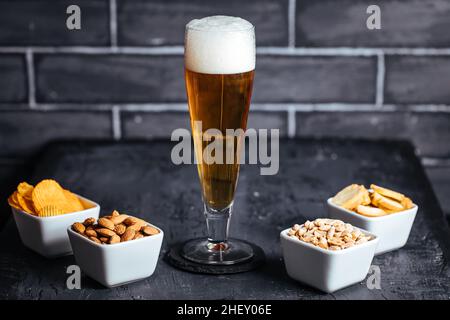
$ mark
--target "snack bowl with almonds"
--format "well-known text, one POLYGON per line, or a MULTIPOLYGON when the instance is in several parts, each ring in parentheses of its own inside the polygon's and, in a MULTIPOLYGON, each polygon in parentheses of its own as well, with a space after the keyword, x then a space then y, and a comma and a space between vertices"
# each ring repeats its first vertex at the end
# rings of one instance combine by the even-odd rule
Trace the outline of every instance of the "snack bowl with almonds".
MULTIPOLYGON (((68 200, 64 203, 68 207, 66 211, 79 210, 72 212, 61 212, 50 205, 39 211, 43 214, 36 213, 31 198, 32 191, 36 188, 26 183, 20 183, 17 189, 22 193, 16 192, 8 199, 13 215, 22 243, 27 247, 45 257, 52 258, 72 254, 72 250, 66 230, 68 226, 77 221, 90 217, 98 217, 100 209, 99 205, 93 201, 68 191, 61 188, 68 200), (12 200, 13 196, 17 200, 12 200), (71 206, 71 202, 76 204, 71 206), (29 192, 29 196, 25 193, 29 192), (23 190, 28 188, 28 191, 23 190)), ((36 186, 39 195, 40 186, 47 185, 55 186, 60 189, 59 184, 53 180, 44 180, 36 186)))
POLYGON ((301 225, 296 225, 281 232, 280 237, 286 271, 291 278, 327 293, 333 292, 361 281, 367 276, 378 242, 378 237, 366 231, 339 220, 329 219, 317 219, 313 221, 308 221, 301 225))
POLYGON ((353 225, 371 232, 379 237, 379 243, 375 254, 377 255, 398 249, 404 246, 407 241, 418 210, 418 206, 412 202, 409 198, 402 194, 395 191, 372 184, 368 190, 363 186, 353 185, 347 187, 342 190, 334 197, 329 198, 327 201, 329 217, 335 219, 343 220, 353 225), (360 199, 365 197, 369 196, 368 202, 360 199))
POLYGON ((107 287, 114 287, 141 280, 149 277, 153 274, 157 264, 164 235, 163 230, 141 219, 114 211, 111 215, 96 219, 90 218, 82 222, 77 222, 67 228, 75 259, 80 268, 90 277, 107 287))

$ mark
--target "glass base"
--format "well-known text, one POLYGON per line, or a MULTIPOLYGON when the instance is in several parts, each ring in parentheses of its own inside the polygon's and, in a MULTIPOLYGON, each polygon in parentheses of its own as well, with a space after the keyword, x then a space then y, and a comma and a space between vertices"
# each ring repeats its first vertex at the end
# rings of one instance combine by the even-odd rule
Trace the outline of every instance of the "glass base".
POLYGON ((181 253, 184 258, 197 263, 211 265, 230 265, 244 262, 250 260, 254 255, 252 247, 248 244, 242 241, 235 239, 231 239, 226 242, 213 243, 206 239, 195 239, 187 241, 184 245, 181 253))

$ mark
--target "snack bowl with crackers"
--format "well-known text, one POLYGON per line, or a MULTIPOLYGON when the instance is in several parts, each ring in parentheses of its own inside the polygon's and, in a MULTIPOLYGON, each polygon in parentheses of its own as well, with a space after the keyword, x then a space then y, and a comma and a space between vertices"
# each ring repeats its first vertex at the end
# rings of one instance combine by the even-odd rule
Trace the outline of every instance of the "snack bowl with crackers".
POLYGON ((372 233, 379 237, 379 244, 376 251, 376 255, 381 254, 401 248, 405 245, 409 237, 410 232, 418 210, 418 206, 412 202, 410 198, 398 192, 373 184, 367 189, 361 185, 353 184, 343 189, 333 197, 327 200, 329 214, 330 218, 339 219, 343 220, 372 233))
POLYGON ((11 207, 14 219, 22 242, 27 247, 43 256, 50 258, 72 254, 72 250, 66 228, 76 221, 90 217, 98 217, 100 209, 98 204, 90 200, 75 194, 63 188, 54 180, 43 180, 34 187, 26 182, 19 183, 16 191, 8 198, 8 202, 11 207))
POLYGON ((327 293, 333 292, 361 281, 367 276, 379 240, 377 236, 340 220, 320 218, 313 221, 307 221, 301 225, 296 224, 292 227, 282 231, 280 237, 285 267, 288 274, 291 278, 327 293))
POLYGON ((163 230, 139 218, 114 211, 111 215, 98 218, 90 218, 73 224, 67 229, 76 262, 88 276, 107 287, 114 287, 141 280, 149 277, 153 274, 157 264, 164 235, 163 230))

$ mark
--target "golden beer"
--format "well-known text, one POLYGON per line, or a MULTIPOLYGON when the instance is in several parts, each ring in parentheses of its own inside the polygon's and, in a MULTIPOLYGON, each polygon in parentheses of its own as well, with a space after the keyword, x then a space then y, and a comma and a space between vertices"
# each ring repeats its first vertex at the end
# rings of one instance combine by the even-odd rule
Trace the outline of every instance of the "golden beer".
POLYGON ((185 77, 190 115, 198 166, 198 173, 200 178, 204 200, 209 207, 218 210, 228 207, 233 201, 239 170, 239 149, 241 145, 240 140, 244 137, 226 136, 226 129, 246 129, 254 75, 254 71, 232 74, 205 74, 192 71, 186 68, 185 77), (209 164, 202 160, 204 150, 210 141, 205 141, 205 131, 212 128, 220 130, 223 136, 214 136, 213 139, 223 139, 223 154, 224 156, 232 143, 233 163, 226 163, 225 156, 222 163, 209 164), (196 132, 194 122, 201 121, 201 132, 196 132))
POLYGON ((190 21, 186 26, 185 41, 185 78, 188 101, 198 172, 201 184, 207 230, 207 237, 187 241, 183 246, 181 254, 184 258, 197 263, 213 265, 228 265, 250 260, 254 254, 253 248, 249 243, 236 239, 228 239, 229 222, 232 214, 233 200, 239 172, 240 152, 246 128, 253 83, 255 64, 255 37, 253 25, 244 19, 226 16, 212 16, 190 21))

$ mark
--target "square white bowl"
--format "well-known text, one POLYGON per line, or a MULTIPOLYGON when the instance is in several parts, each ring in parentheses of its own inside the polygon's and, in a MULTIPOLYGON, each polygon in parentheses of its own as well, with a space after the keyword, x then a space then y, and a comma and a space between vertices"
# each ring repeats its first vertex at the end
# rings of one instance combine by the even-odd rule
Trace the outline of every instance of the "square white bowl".
POLYGON ((91 217, 98 218, 100 210, 100 206, 94 202, 81 196, 77 195, 83 204, 87 209, 81 211, 49 217, 39 217, 11 207, 16 225, 21 239, 25 246, 42 255, 49 258, 72 254, 72 250, 67 233, 67 227, 78 221, 84 221, 84 219, 91 217))
POLYGON ((363 233, 372 237, 368 242, 338 251, 334 251, 321 248, 288 235, 289 228, 280 233, 280 237, 284 261, 287 273, 291 278, 311 286, 327 293, 330 293, 343 288, 362 281, 366 277, 372 262, 378 242, 378 237, 364 230, 360 229, 363 233))
POLYGON ((360 228, 367 230, 379 237, 379 244, 375 254, 377 255, 398 249, 404 246, 408 239, 418 208, 416 204, 410 209, 379 217, 367 217, 341 207, 333 203, 331 198, 327 199, 329 218, 342 220, 360 228))
POLYGON ((74 231, 69 227, 67 230, 73 250, 76 262, 83 271, 92 278, 107 287, 115 287, 147 278, 153 274, 157 264, 164 234, 161 229, 153 225, 149 224, 159 230, 158 234, 124 242, 113 244, 100 244, 96 243, 74 231))

